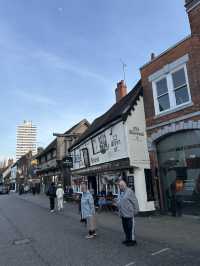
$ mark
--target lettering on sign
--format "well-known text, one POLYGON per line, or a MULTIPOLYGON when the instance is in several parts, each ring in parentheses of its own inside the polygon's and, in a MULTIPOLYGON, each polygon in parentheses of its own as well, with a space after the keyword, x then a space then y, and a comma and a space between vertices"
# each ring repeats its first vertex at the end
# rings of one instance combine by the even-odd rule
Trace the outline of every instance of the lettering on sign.
POLYGON ((98 163, 100 161, 99 157, 95 157, 97 158, 91 158, 92 165, 93 164, 98 163))
POLYGON ((116 133, 113 137, 113 139, 111 141, 111 147, 113 147, 115 153, 116 152, 118 151, 118 148, 121 143, 121 142, 118 138, 117 134, 116 133))
POLYGON ((135 140, 138 141, 142 141, 141 138, 145 136, 144 132, 141 132, 139 128, 140 127, 133 127, 133 128, 129 130, 129 134, 135 136, 135 140))

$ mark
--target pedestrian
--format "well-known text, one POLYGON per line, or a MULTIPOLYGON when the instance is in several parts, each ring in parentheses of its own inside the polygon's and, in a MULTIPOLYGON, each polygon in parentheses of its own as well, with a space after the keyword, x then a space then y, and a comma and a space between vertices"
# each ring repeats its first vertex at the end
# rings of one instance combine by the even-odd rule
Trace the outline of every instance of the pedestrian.
POLYGON ((119 212, 119 214, 122 220, 122 224, 125 235, 125 241, 121 242, 127 246, 133 246, 137 244, 135 237, 135 221, 134 216, 138 213, 139 209, 138 201, 132 189, 128 188, 126 183, 123 179, 119 181, 119 186, 120 192, 117 200, 117 204, 119 212))
POLYGON ((55 208, 55 202, 56 192, 56 188, 54 182, 52 182, 47 192, 47 196, 49 196, 50 206, 50 211, 52 212, 56 211, 54 210, 55 208))
POLYGON ((88 235, 85 237, 88 239, 94 238, 96 235, 96 230, 95 215, 95 211, 94 200, 92 195, 89 191, 85 182, 81 183, 81 189, 82 193, 81 202, 81 209, 82 219, 86 219, 87 223, 88 231, 88 235))
POLYGON ((79 196, 79 200, 78 209, 81 217, 80 218, 80 222, 85 224, 86 227, 87 225, 87 220, 82 218, 81 204, 82 193, 80 193, 79 196))
POLYGON ((63 211, 63 201, 64 191, 61 184, 59 184, 57 189, 56 192, 57 201, 58 211, 63 211))

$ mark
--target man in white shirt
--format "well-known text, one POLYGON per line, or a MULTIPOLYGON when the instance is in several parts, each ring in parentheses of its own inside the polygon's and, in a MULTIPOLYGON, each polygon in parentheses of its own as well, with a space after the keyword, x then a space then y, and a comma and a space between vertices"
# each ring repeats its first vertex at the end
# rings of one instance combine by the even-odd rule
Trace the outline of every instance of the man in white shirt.
POLYGON ((61 184, 59 184, 57 189, 56 192, 57 201, 58 207, 58 211, 62 211, 63 209, 63 201, 64 191, 61 184))

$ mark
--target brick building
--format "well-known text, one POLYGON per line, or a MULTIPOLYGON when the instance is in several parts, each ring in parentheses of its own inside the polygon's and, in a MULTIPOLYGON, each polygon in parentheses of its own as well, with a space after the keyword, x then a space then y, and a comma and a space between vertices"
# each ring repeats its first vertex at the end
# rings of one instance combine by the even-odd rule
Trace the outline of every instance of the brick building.
POLYGON ((186 0, 185 5, 191 28, 191 35, 187 37, 157 57, 152 56, 152 60, 141 68, 142 83, 143 87, 148 143, 152 169, 155 180, 155 188, 157 196, 157 206, 163 210, 168 210, 172 207, 171 202, 174 193, 179 193, 183 200, 185 213, 189 213, 196 214, 200 213, 200 0, 186 0))

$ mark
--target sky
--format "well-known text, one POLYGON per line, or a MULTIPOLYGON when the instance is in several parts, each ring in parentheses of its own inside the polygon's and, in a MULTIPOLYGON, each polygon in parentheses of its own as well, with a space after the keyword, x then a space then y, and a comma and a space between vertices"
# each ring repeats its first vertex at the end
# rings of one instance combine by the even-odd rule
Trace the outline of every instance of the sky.
POLYGON ((188 18, 184 6, 184 0, 100 0, 0 0, 0 158, 15 156, 16 142, 16 126, 24 120, 32 120, 38 128, 38 146, 46 146, 53 138, 53 132, 64 132, 76 123, 85 118, 90 122, 110 108, 115 101, 115 96, 114 92, 117 82, 123 79, 122 60, 126 65, 126 82, 129 90, 133 88, 140 76, 139 68, 149 61, 151 53, 159 54, 186 36, 190 33, 188 18))

